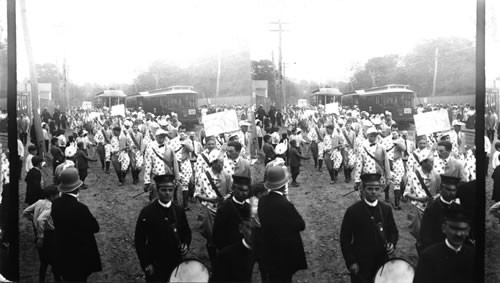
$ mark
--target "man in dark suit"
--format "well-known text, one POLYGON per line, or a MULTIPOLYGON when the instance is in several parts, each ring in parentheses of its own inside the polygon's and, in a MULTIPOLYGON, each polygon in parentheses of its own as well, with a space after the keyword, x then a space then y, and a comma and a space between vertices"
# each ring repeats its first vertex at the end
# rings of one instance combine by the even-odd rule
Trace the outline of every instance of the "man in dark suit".
POLYGON ((242 221, 242 216, 243 210, 247 209, 249 205, 245 200, 248 198, 249 192, 249 188, 251 184, 251 179, 247 177, 233 175, 233 184, 232 186, 233 196, 225 201, 217 210, 214 222, 213 235, 216 247, 219 251, 230 245, 241 241, 242 235, 239 230, 239 226, 242 221))
POLYGON ((441 229, 446 208, 456 201, 460 202, 456 197, 457 188, 460 178, 452 176, 441 175, 440 194, 439 198, 432 201, 426 208, 422 218, 420 232, 417 241, 417 251, 419 254, 428 247, 434 244, 444 241, 445 237, 441 229))
POLYGON ((189 227, 184 209, 172 202, 175 175, 159 175, 154 178, 158 193, 158 199, 141 210, 138 218, 135 233, 135 247, 137 252, 141 267, 145 273, 147 282, 168 281, 170 273, 181 261, 183 256, 187 254, 189 245, 191 241, 191 231, 189 227))
POLYGON ((380 183, 381 174, 374 173, 361 175, 363 199, 350 206, 346 211, 342 222, 340 234, 340 242, 343 256, 351 276, 351 282, 371 282, 380 266, 384 264, 387 260, 389 255, 393 253, 398 240, 398 231, 394 219, 391 206, 378 200, 382 190, 383 184, 380 183))
POLYGON ((464 244, 470 229, 468 216, 460 205, 453 203, 446 210, 442 230, 445 235, 445 239, 429 247, 422 252, 415 272, 414 283, 444 283, 451 282, 455 283, 476 282, 475 277, 476 273, 475 266, 475 250, 472 246, 464 244))
POLYGON ((292 277, 295 272, 302 269, 307 269, 307 264, 303 244, 301 237, 300 232, 305 230, 305 223, 303 219, 297 211, 293 204, 289 202, 283 194, 288 182, 288 175, 285 168, 281 166, 275 166, 267 168, 267 179, 264 187, 272 192, 258 200, 258 214, 261 225, 261 231, 262 239, 258 240, 263 244, 260 253, 262 257, 260 264, 265 272, 264 278, 266 278, 272 282, 291 282, 292 277))
POLYGON ((44 198, 44 192, 42 188, 42 175, 41 171, 43 160, 42 156, 34 156, 31 160, 33 167, 30 169, 25 178, 26 184, 26 192, 25 201, 28 205, 32 205, 37 201, 44 198))
POLYGON ((62 195, 53 202, 51 214, 55 228, 56 248, 56 265, 62 276, 64 281, 71 282, 71 281, 86 282, 89 275, 94 272, 102 271, 100 256, 94 234, 99 232, 99 224, 89 210, 87 206, 77 200, 79 189, 83 183, 79 178, 77 169, 73 168, 68 168, 61 172, 60 179, 61 182, 58 188, 62 195))
POLYGON ((210 282, 251 282, 252 275, 255 258, 253 237, 253 231, 255 224, 250 217, 250 206, 245 206, 241 211, 241 222, 238 226, 239 233, 243 236, 240 240, 224 248, 218 253, 213 274, 210 282))
POLYGON ((475 239, 475 235, 476 233, 475 229, 476 209, 477 200, 476 187, 476 180, 473 181, 459 184, 457 188, 457 192, 456 195, 458 199, 459 199, 465 213, 470 221, 469 223, 471 228, 470 239, 475 239))

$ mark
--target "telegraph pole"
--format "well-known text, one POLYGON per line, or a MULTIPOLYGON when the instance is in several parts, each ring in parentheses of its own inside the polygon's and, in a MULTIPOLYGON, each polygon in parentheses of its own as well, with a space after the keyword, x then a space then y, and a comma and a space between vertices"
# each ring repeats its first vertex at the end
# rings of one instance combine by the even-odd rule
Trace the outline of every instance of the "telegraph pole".
POLYGON ((283 72, 282 51, 282 34, 285 30, 282 29, 282 25, 286 24, 288 24, 280 21, 282 20, 278 20, 278 22, 271 22, 269 23, 274 25, 278 24, 278 29, 273 30, 269 30, 273 32, 278 32, 279 36, 279 60, 278 65, 279 73, 278 88, 280 93, 281 99, 281 103, 280 108, 284 106, 285 106, 285 94, 283 90, 283 72))
POLYGON ((31 42, 29 34, 26 11, 26 4, 25 0, 19 1, 20 7, 21 20, 22 20, 26 49, 30 72, 31 90, 30 92, 31 96, 34 128, 36 135, 37 145, 38 151, 40 155, 44 156, 45 151, 45 147, 43 135, 41 125, 39 99, 38 85, 37 76, 32 50, 31 42))
POLYGON ((436 85, 437 76, 438 62, 438 48, 436 48, 435 53, 435 58, 434 71, 433 86, 432 93, 432 97, 436 96, 435 95, 436 85))
POLYGON ((217 100, 217 98, 219 95, 220 85, 221 67, 221 52, 219 49, 218 56, 218 64, 217 73, 216 90, 215 96, 217 100))

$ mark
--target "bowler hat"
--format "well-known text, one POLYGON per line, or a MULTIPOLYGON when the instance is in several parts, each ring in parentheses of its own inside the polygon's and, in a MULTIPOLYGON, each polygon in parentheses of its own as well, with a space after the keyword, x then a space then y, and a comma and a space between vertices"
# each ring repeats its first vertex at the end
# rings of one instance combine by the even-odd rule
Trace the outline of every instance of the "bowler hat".
POLYGON ((71 167, 62 171, 59 178, 61 183, 59 184, 58 188, 60 192, 64 193, 68 193, 73 191, 80 187, 83 183, 84 182, 80 180, 79 175, 77 169, 71 167))
POLYGON ((283 167, 281 166, 272 166, 267 169, 267 179, 264 185, 265 188, 271 190, 277 190, 281 188, 288 183, 288 178, 287 173, 283 167))

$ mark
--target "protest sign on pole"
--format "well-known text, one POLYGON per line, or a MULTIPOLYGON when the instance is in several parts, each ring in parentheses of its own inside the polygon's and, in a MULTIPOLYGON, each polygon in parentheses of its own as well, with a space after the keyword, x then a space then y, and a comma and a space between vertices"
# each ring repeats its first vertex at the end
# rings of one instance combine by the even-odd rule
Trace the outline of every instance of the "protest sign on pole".
POLYGON ((99 118, 101 114, 98 112, 90 112, 89 114, 89 118, 93 120, 96 118, 99 118))
POLYGON ((417 135, 427 135, 438 132, 449 131, 451 128, 447 110, 441 109, 442 110, 427 112, 423 113, 414 115, 415 128, 417 135))
POLYGON ((87 110, 92 108, 92 103, 89 101, 83 101, 82 104, 82 108, 83 110, 87 110))
POLYGON ((221 133, 225 133, 237 131, 240 129, 239 127, 237 115, 235 110, 231 110, 224 112, 219 112, 211 114, 204 116, 203 121, 205 132, 207 136, 218 135, 221 133))
POLYGON ((336 102, 328 104, 325 105, 325 114, 339 114, 339 110, 338 103, 336 102))
POLYGON ((120 116, 125 117, 125 105, 123 104, 119 104, 121 105, 116 105, 112 106, 111 111, 111 116, 120 116))

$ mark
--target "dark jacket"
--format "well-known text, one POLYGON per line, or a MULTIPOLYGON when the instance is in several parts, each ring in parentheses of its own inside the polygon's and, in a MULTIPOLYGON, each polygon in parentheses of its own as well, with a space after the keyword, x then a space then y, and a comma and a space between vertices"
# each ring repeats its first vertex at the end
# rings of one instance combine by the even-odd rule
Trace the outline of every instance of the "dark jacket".
POLYGON ((297 167, 301 166, 301 159, 307 159, 307 158, 301 155, 297 147, 290 146, 289 151, 289 163, 291 167, 297 167))
POLYGON ((425 210, 422 218, 421 223, 420 231, 418 239, 419 249, 421 251, 434 244, 442 242, 445 240, 445 236, 441 229, 447 204, 443 203, 438 197, 428 205, 425 210))
POLYGON ((288 201, 285 197, 275 192, 271 192, 259 200, 258 209, 258 213, 261 225, 262 245, 261 249, 262 255, 262 262, 260 263, 267 272, 273 272, 292 273, 302 269, 307 269, 307 264, 303 244, 301 237, 300 232, 305 230, 305 223, 303 219, 297 211, 293 204, 288 201))
POLYGON ((342 222, 340 234, 340 241, 342 252, 347 268, 349 268, 353 263, 357 263, 359 267, 359 275, 366 280, 371 280, 375 274, 377 270, 388 258, 382 237, 379 232, 375 223, 370 217, 373 216, 376 223, 383 223, 384 234, 387 242, 396 246, 399 234, 394 219, 391 207, 383 202, 379 201, 377 206, 373 208, 368 206, 364 201, 359 201, 348 208, 347 208, 342 222))
POLYGON ((88 163, 88 161, 97 161, 97 159, 93 159, 89 157, 88 156, 86 152, 82 149, 78 149, 75 155, 75 161, 77 169, 85 169, 89 168, 88 163))
POLYGON ((242 240, 225 248, 217 254, 214 271, 212 276, 209 282, 251 282, 252 275, 255 258, 254 253, 243 245, 242 240))
POLYGON ((214 222, 213 231, 213 235, 216 247, 219 251, 230 245, 235 243, 240 242, 243 236, 239 231, 239 225, 241 222, 241 212, 243 207, 236 203, 230 198, 225 201, 217 210, 214 222))
POLYGON ((178 241, 171 226, 175 223, 180 243, 188 245, 191 243, 191 231, 189 227, 184 209, 177 205, 173 204, 167 209, 162 207, 157 200, 142 209, 138 218, 135 233, 135 246, 142 270, 152 263, 155 273, 151 279, 163 281, 167 280, 171 272, 182 260, 178 241))
POLYGON ((94 234, 100 231, 99 225, 97 221, 89 210, 87 206, 81 203, 74 197, 70 195, 64 194, 52 203, 52 209, 51 214, 54 224, 55 229, 56 247, 56 264, 63 276, 74 277, 87 276, 94 272, 101 271, 102 269, 100 256, 94 234))
POLYGON ((58 161, 57 165, 58 164, 62 163, 64 160, 64 154, 61 149, 57 146, 53 145, 50 150, 50 152, 53 157, 53 159, 58 161))
POLYGON ((34 167, 30 169, 25 178, 26 184, 27 184, 26 189, 25 204, 26 202, 29 206, 30 205, 34 203, 38 200, 44 198, 44 192, 41 185, 41 181, 42 177, 41 172, 40 170, 34 167))
POLYGON ((475 278, 476 274, 475 265, 475 251, 471 246, 463 245, 461 250, 457 253, 446 246, 445 241, 435 244, 423 251, 423 252, 419 259, 417 267, 415 272, 414 283, 457 283, 476 282, 475 278))
POLYGON ((263 145, 263 151, 265 155, 265 162, 266 164, 270 161, 274 160, 276 156, 274 150, 274 149, 271 144, 265 143, 263 145))

